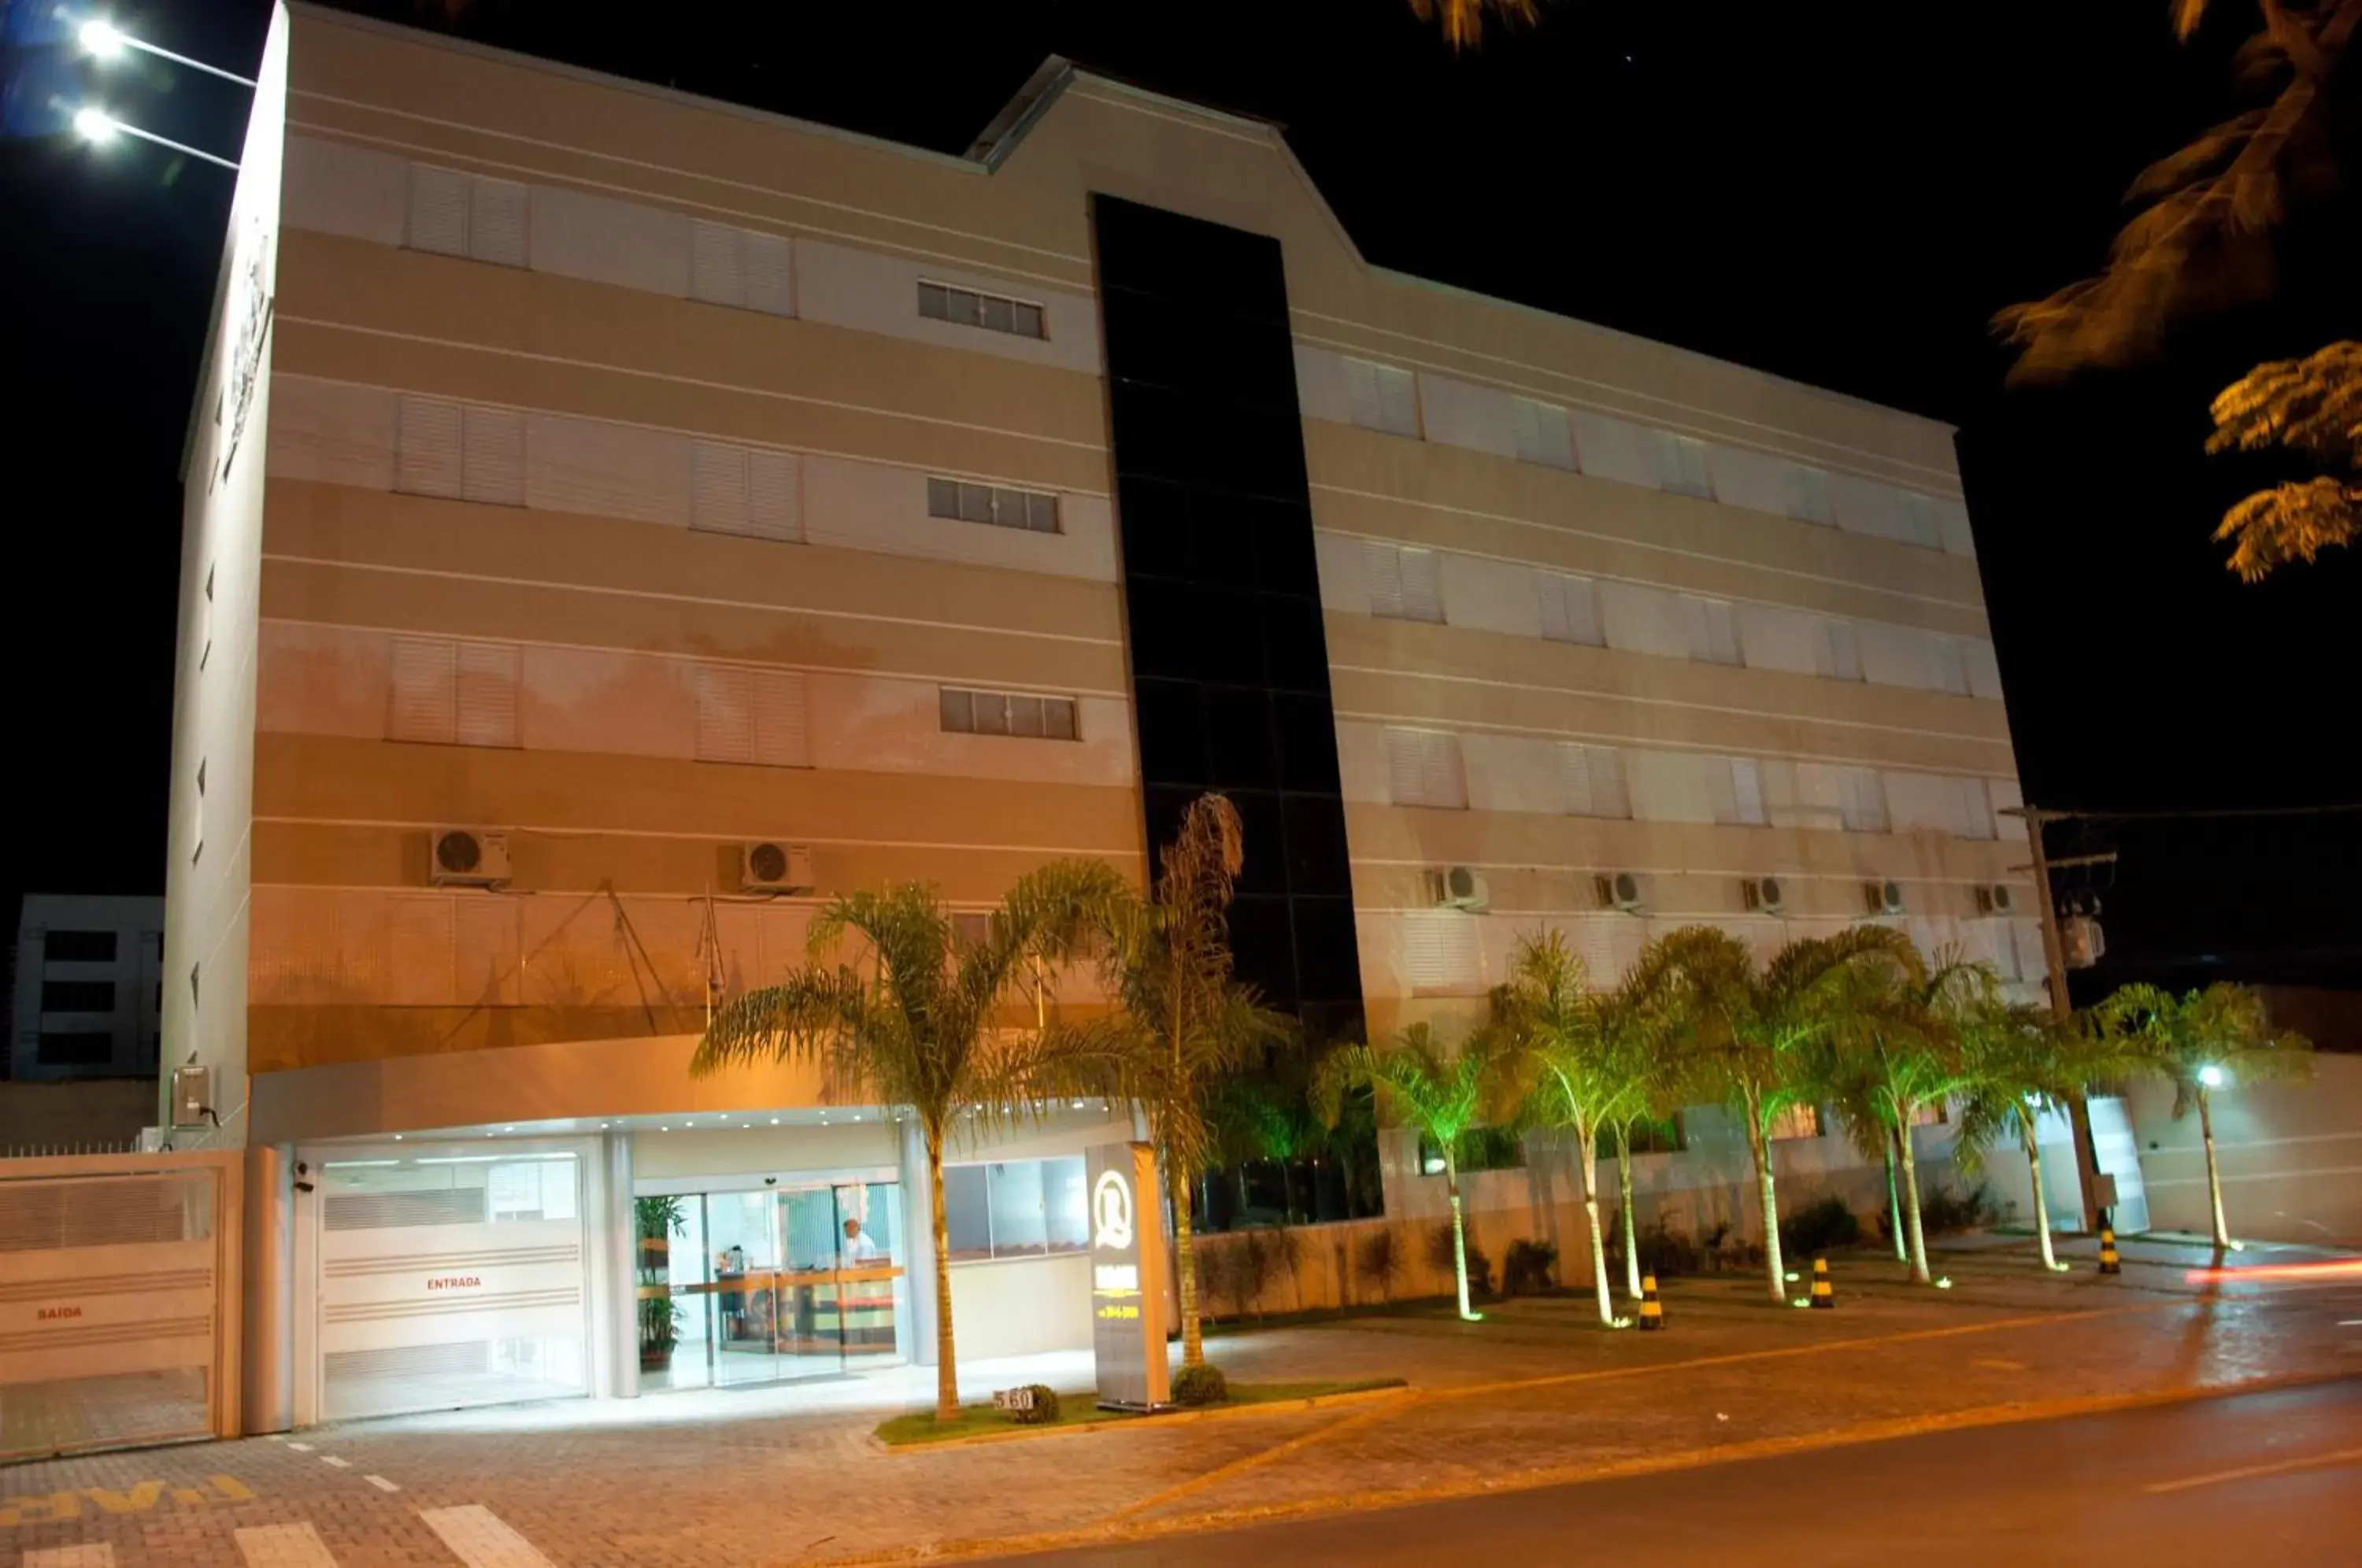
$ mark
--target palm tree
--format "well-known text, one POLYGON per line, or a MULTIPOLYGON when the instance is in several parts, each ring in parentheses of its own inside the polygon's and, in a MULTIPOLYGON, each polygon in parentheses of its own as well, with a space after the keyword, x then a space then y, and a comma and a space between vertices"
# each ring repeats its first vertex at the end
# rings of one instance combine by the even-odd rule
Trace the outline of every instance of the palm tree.
POLYGON ((1606 1124, 1626 1125, 1645 1111, 1648 1102, 1647 1064, 1630 1050, 1628 1035, 1610 1027, 1616 1019, 1607 999, 1587 989, 1585 967, 1558 930, 1522 941, 1511 963, 1509 978, 1492 993, 1493 1021, 1507 1049, 1516 1054, 1515 1068, 1523 1083, 1520 1120, 1573 1132, 1589 1239, 1598 1312, 1603 1324, 1617 1326, 1609 1281, 1596 1181, 1599 1133, 1606 1124))
POLYGON ((1993 997, 1981 999, 1959 1017, 1962 1043, 1973 1082, 1961 1102, 1956 1138, 1956 1160, 1964 1172, 1972 1173, 1981 1165, 1985 1151, 2004 1136, 2014 1138, 2027 1158, 2040 1256, 2047 1270, 2064 1271, 2055 1253, 2038 1140, 2039 1124, 2045 1110, 2062 1111, 2075 1098, 2093 1092, 2097 1085, 2121 1075, 2122 1064, 2112 1055, 2103 1032, 2081 1016, 2060 1022, 2047 1009, 2010 1003, 1993 997))
POLYGON ((1760 968, 1746 944, 1716 927, 1693 926, 1672 932, 1646 950, 1635 973, 1645 988, 1667 995, 1681 1022, 1674 1037, 1678 1080, 1695 1092, 1720 1099, 1742 1123, 1757 1178, 1763 1221, 1768 1286, 1774 1300, 1786 1300, 1770 1132, 1781 1114, 1809 1096, 1804 1053, 1839 1021, 1839 980, 1856 964, 1910 945, 1898 932, 1865 924, 1831 938, 1792 941, 1760 968))
POLYGON ((1068 1072, 1092 1077, 1142 1107, 1160 1155, 1174 1216, 1175 1258, 1185 1365, 1203 1363, 1193 1214, 1197 1181, 1232 1141, 1212 1111, 1222 1084, 1294 1038, 1294 1020, 1264 1009, 1254 989, 1234 979, 1226 920, 1235 878, 1243 863, 1242 824, 1227 798, 1209 793, 1190 803, 1175 840, 1161 851, 1160 872, 1149 900, 1111 900, 1101 907, 1102 968, 1119 1012, 1113 1017, 1073 1032, 1052 1050, 1068 1072))
POLYGON ((1602 1034, 1608 1043, 1608 1055, 1625 1084, 1607 1098, 1599 1121, 1612 1142, 1617 1165, 1619 1209, 1628 1297, 1638 1302, 1642 1297, 1642 1273, 1639 1256, 1632 1160, 1634 1136, 1643 1129, 1664 1131, 1672 1126, 1683 1104, 1674 1043, 1676 1020, 1664 987, 1666 970, 1644 961, 1627 974, 1617 987, 1596 997, 1602 1034))
POLYGON ((1505 1109, 1510 1096, 1509 1055, 1496 1033, 1481 1029, 1452 1053, 1440 1046, 1425 1022, 1408 1025, 1390 1046, 1377 1050, 1362 1043, 1341 1044, 1321 1059, 1313 1077, 1313 1104, 1325 1122, 1337 1123, 1347 1091, 1368 1087, 1389 1112, 1435 1143, 1441 1152, 1451 1217, 1458 1309, 1463 1320, 1479 1320, 1471 1305, 1467 1274, 1464 1217, 1458 1169, 1459 1144, 1465 1134, 1505 1109))
POLYGON ((2224 1083, 2309 1077, 2311 1043, 2300 1034, 2273 1034, 2262 999, 2245 986, 2218 982, 2178 998, 2158 987, 2137 984, 2122 987, 2095 1010, 2101 1022, 2137 1067, 2168 1078, 2176 1089, 2172 1115, 2179 1121, 2194 1106, 2200 1117, 2209 1191, 2213 1243, 2219 1248, 2235 1248, 2226 1227, 2211 1112, 2211 1093, 2224 1083))
POLYGON ((928 1165, 939 1346, 937 1418, 948 1421, 958 1415, 958 1390, 942 1171, 946 1134, 963 1111, 1014 1117, 1069 1086, 1045 1070, 1045 1049, 1057 1025, 1010 1032, 995 1025, 1003 1008, 1021 1000, 1042 966, 1073 961, 1082 936, 1132 894, 1129 884, 1104 862, 1052 862, 1020 878, 991 915, 981 941, 959 942, 951 914, 931 888, 911 882, 838 897, 811 924, 807 963, 774 984, 738 998, 714 1015, 692 1058, 691 1072, 703 1077, 737 1066, 797 1057, 818 1062, 831 1093, 906 1109, 920 1123, 928 1165), (848 935, 866 944, 849 963, 829 957, 848 935))

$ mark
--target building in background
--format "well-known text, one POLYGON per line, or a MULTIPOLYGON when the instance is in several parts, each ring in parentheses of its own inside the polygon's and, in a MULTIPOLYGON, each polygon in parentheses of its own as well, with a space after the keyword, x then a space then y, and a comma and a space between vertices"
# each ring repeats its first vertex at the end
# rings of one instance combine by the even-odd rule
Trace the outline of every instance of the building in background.
MULTIPOLYGON (((1371 267, 1271 127, 1048 63, 965 157, 948 157, 306 7, 275 21, 244 153, 187 472, 164 1019, 173 1055, 209 1072, 207 1120, 176 1138, 250 1145, 248 1417, 257 1427, 496 1399, 833 1374, 933 1353, 927 1207, 911 1129, 789 1068, 692 1082, 685 1067, 710 1006, 781 972, 827 896, 912 878, 975 913, 1045 859, 1099 856, 1137 878, 1191 797, 1220 788, 1241 805, 1249 855, 1232 928, 1242 973, 1322 1034, 1468 1024, 1522 934, 1555 923, 1608 979, 1654 930, 1714 920, 1764 946, 1875 919, 2035 977, 2015 776, 1948 429, 1926 420, 1371 267)), ((1120 1110, 1076 1103, 1015 1134, 966 1140, 945 1186, 963 1357, 1087 1343, 1079 1154, 1131 1129, 1120 1110)), ((1723 1180, 1705 1112, 1694 1150, 1649 1156, 1668 1206, 1723 1180)), ((1860 1170, 1840 1137, 1801 1116, 1782 1158, 1804 1176, 1860 1170)), ((1387 1135, 1388 1207, 1419 1214, 1440 1187, 1407 1140, 1387 1135)), ((1562 1225, 1570 1199, 1518 1173, 1476 1198, 1562 1225)))
POLYGON ((9 1077, 32 1082, 90 1078, 154 1078, 158 1071, 165 900, 154 896, 28 894, 23 898, 16 949, 9 1077))

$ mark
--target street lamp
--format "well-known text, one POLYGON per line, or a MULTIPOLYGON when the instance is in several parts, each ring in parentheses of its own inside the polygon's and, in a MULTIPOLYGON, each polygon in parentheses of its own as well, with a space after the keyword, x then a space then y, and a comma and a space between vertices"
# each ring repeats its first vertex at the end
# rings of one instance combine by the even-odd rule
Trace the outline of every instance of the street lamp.
POLYGON ((2226 1075, 2222 1067, 2211 1064, 2201 1066, 2197 1075, 2199 1083, 2208 1089, 2221 1088, 2226 1080, 2226 1075))
POLYGON ((95 145, 104 146, 121 134, 148 141, 234 171, 239 168, 237 162, 128 124, 94 106, 85 105, 75 111, 71 119, 75 133, 95 145))
MULTIPOLYGON (((120 59, 127 50, 137 50, 251 88, 257 84, 251 80, 126 34, 105 18, 94 17, 83 20, 76 30, 77 42, 94 59, 104 62, 120 59)), ((71 20, 71 14, 61 6, 56 13, 71 20)))
POLYGON ((120 56, 126 45, 126 36, 105 19, 94 18, 83 22, 76 34, 83 50, 100 61, 113 61, 120 56))
POLYGON ((112 140, 116 133, 116 124, 108 115, 94 107, 85 106, 76 112, 72 117, 73 130, 83 138, 94 144, 102 145, 112 140))

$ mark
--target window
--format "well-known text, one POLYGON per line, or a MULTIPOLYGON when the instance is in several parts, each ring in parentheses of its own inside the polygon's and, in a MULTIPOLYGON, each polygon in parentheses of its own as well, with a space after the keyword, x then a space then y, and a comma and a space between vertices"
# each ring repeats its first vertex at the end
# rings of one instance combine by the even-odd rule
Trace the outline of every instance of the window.
POLYGON ((1935 502, 1931 497, 1913 492, 1901 492, 1899 511, 1902 535, 1906 542, 1932 549, 1941 547, 1941 537, 1936 516, 1935 502))
POLYGON ((1519 460, 1571 470, 1576 467, 1567 413, 1565 408, 1520 396, 1512 396, 1512 425, 1516 456, 1519 460))
POLYGON ((1592 580, 1540 570, 1535 575, 1542 635, 1547 639, 1599 646, 1606 644, 1596 588, 1592 580))
POLYGON ((1402 969, 1404 977, 1414 993, 1473 994, 1484 988, 1479 921, 1471 913, 1454 910, 1414 911, 1403 916, 1402 969))
MULTIPOLYGON (((1526 1164, 1523 1136, 1516 1129, 1482 1125, 1466 1130, 1454 1143, 1455 1164, 1460 1174, 1491 1170, 1522 1169, 1526 1164)), ((1440 1144, 1422 1132, 1418 1144, 1420 1175, 1443 1176, 1446 1167, 1440 1144)))
POLYGON ((963 951, 981 945, 989 935, 990 913, 982 911, 962 911, 954 913, 951 917, 955 944, 963 951))
POLYGON ((1436 553, 1429 549, 1365 541, 1373 615, 1441 624, 1445 618, 1440 600, 1440 571, 1436 553))
MULTIPOLYGON (((1686 1147, 1685 1123, 1681 1112, 1675 1112, 1669 1122, 1662 1124, 1642 1122, 1633 1127, 1628 1136, 1628 1146, 1633 1155, 1682 1153, 1686 1147)), ((1604 1154, 1612 1151, 1612 1143, 1603 1139, 1602 1149, 1604 1154)))
POLYGON ((949 285, 922 281, 918 285, 918 311, 922 318, 981 328, 1036 339, 1046 338, 1046 315, 1043 304, 949 285))
POLYGON ((1707 456, 1704 443, 1696 438, 1660 430, 1649 431, 1659 487, 1666 491, 1711 500, 1714 493, 1707 465, 1707 456))
POLYGON ((800 458, 792 454, 701 440, 691 443, 690 528, 796 543, 801 540, 800 458))
POLYGON ((1357 426, 1416 437, 1420 434, 1416 383, 1412 371, 1347 357, 1342 361, 1350 422, 1357 426))
POLYGON ((1844 621, 1823 619, 1816 624, 1816 672, 1825 678, 1853 681, 1862 680, 1863 673, 1859 638, 1853 624, 1844 621))
POLYGON ((1882 782, 1875 769, 1848 767, 1838 770, 1840 823, 1846 831, 1883 833, 1888 829, 1889 816, 1882 782))
POLYGON ((1683 595, 1681 600, 1687 651, 1692 660, 1733 665, 1742 662, 1733 609, 1727 602, 1683 595))
POLYGON ((519 745, 517 701, 520 674, 520 649, 514 645, 397 635, 392 638, 390 657, 390 701, 387 738, 399 741, 500 747, 519 745))
POLYGON ((1768 1130, 1768 1141, 1810 1139, 1823 1136, 1825 1129, 1821 1108, 1816 1104, 1798 1103, 1787 1106, 1772 1118, 1768 1130))
POLYGON ((1829 476, 1825 470, 1803 465, 1794 465, 1790 469, 1786 510, 1787 515, 1794 519, 1827 525, 1835 524, 1829 494, 1829 476))
POLYGON ((104 1066, 113 1059, 113 1036, 111 1032, 44 1032, 39 1034, 35 1061, 42 1066, 104 1066))
POLYGON ((945 1166, 944 1173, 945 1222, 953 1262, 1045 1255, 1083 1251, 1088 1242, 1084 1160, 1080 1155, 1055 1158, 945 1166))
POLYGON ((945 687, 939 690, 941 728, 944 732, 1071 741, 1079 739, 1075 699, 991 692, 945 687))
POLYGON ((1385 732, 1388 756, 1390 801, 1396 805, 1465 810, 1468 802, 1457 737, 1446 732, 1389 726, 1385 732))
POLYGON ((1620 756, 1615 748, 1572 743, 1561 743, 1562 774, 1567 796, 1567 814, 1623 820, 1630 815, 1620 756))
POLYGON ((404 241, 406 248, 517 267, 527 264, 527 187, 519 183, 414 163, 410 166, 404 241))
POLYGON ((1948 635, 1932 635, 1927 639, 1927 660, 1934 689, 1949 693, 1967 695, 1970 692, 1960 640, 1948 635))
POLYGON ((94 963, 112 963, 116 956, 117 933, 112 931, 50 930, 44 936, 44 956, 46 962, 94 963))
POLYGON ((806 678, 802 672, 734 666, 699 664, 695 669, 698 710, 696 753, 697 760, 778 767, 809 767, 806 678))
POLYGON ((515 506, 525 504, 524 419, 514 411, 404 395, 399 399, 393 489, 403 492, 515 506))
POLYGON ((41 984, 41 1011, 46 1012, 112 1012, 116 1005, 116 986, 111 980, 45 980, 41 984))
POLYGON ((927 481, 928 510, 931 516, 1048 534, 1061 533, 1058 499, 1055 494, 1016 490, 930 476, 927 481))
POLYGON ((1720 825, 1765 825, 1768 822, 1760 765, 1751 758, 1706 758, 1714 821, 1720 825))
POLYGON ((699 220, 690 221, 690 268, 689 297, 704 302, 783 315, 793 315, 789 244, 784 237, 699 220))

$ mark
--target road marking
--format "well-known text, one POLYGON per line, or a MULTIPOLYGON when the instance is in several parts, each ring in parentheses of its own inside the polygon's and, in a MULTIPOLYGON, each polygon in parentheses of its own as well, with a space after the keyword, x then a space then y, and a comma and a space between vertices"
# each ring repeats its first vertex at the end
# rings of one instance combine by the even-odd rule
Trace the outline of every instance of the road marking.
POLYGON ((546 1558, 507 1524, 479 1504, 420 1511, 421 1518, 468 1568, 553 1568, 546 1558))
POLYGON ((2362 1463, 2362 1448, 2353 1448, 2267 1464, 2248 1466, 2146 1485, 2142 1490, 2150 1494, 2167 1494, 2197 1487, 2308 1469, 2362 1463))
POLYGON ((294 1452, 313 1452, 313 1445, 298 1441, 291 1441, 287 1442, 287 1447, 294 1452))
POLYGON ((248 1568, 337 1568, 336 1560, 310 1523, 295 1523, 239 1528, 235 1533, 236 1542, 248 1568))
POLYGON ((111 1544, 105 1543, 88 1543, 63 1547, 27 1550, 20 1560, 24 1568, 115 1568, 116 1560, 111 1544))
POLYGON ((402 1490, 398 1485, 380 1475, 370 1474, 363 1476, 365 1481, 383 1491, 391 1493, 402 1490))
POLYGON ((330 1455, 324 1455, 321 1460, 325 1464, 341 1469, 349 1467, 350 1461, 337 1456, 330 1455))

